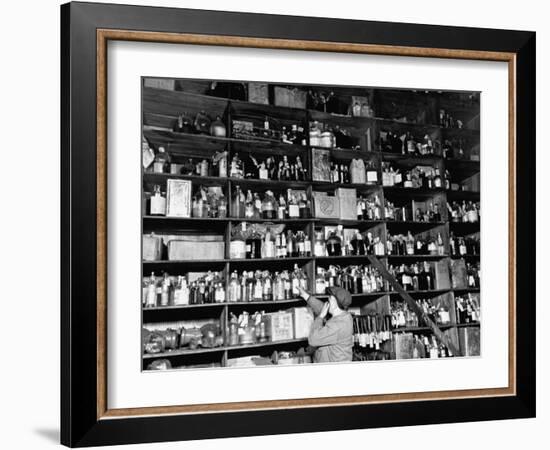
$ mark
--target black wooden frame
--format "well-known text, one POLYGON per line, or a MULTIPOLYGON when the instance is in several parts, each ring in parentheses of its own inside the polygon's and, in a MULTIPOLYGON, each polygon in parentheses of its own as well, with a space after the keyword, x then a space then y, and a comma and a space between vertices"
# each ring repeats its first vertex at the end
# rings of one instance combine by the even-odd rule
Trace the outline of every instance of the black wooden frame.
POLYGON ((531 32, 315 18, 87 3, 70 3, 61 7, 61 329, 61 443, 70 446, 83 446, 338 430, 423 424, 535 417, 535 60, 535 33, 531 32), (202 34, 300 40, 505 52, 516 54, 516 222, 517 249, 516 254, 516 396, 475 398, 429 401, 217 413, 97 419, 97 315, 96 137, 96 29, 110 29, 202 34))

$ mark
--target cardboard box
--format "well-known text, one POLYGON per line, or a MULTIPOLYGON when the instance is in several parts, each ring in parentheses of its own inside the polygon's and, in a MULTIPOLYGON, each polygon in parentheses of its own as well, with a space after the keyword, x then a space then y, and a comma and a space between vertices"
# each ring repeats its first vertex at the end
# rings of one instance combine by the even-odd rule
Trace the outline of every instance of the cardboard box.
POLYGON ((142 239, 142 257, 144 261, 157 261, 162 259, 162 254, 163 244, 162 237, 154 235, 152 232, 150 235, 144 235, 142 239))
POLYGON ((335 190, 335 194, 338 198, 339 202, 339 218, 345 220, 357 220, 357 198, 356 189, 342 188, 338 188, 335 190))
POLYGON ((280 311, 278 312, 270 313, 266 314, 267 320, 267 331, 272 342, 288 340, 294 339, 294 328, 293 313, 288 311, 280 311))
POLYGON ((205 237, 205 239, 201 236, 183 236, 179 239, 173 239, 168 242, 168 260, 174 260, 178 261, 183 260, 219 260, 224 258, 225 243, 223 241, 223 236, 219 236, 219 238, 205 237))
POLYGON ((274 89, 275 101, 275 105, 278 106, 298 108, 305 109, 306 105, 306 101, 307 95, 306 91, 298 88, 288 88, 279 86, 275 86, 274 89))
POLYGON ((331 218, 338 219, 340 212, 339 203, 339 199, 336 197, 332 197, 325 194, 327 193, 320 193, 314 192, 313 195, 314 217, 319 218, 331 218))
POLYGON ((435 289, 441 290, 445 289, 449 289, 451 287, 451 283, 449 273, 449 265, 447 261, 443 260, 443 261, 434 262, 435 284, 435 289))
POLYGON ((308 338, 314 319, 312 310, 308 307, 293 307, 294 323, 294 338, 297 339, 308 338))
POLYGON ((173 79, 155 78, 145 78, 144 81, 144 87, 148 87, 167 90, 172 90, 172 92, 175 88, 175 80, 173 79))
POLYGON ((453 259, 450 264, 451 272, 452 289, 464 289, 468 287, 467 280, 467 274, 465 261, 462 259, 453 259))
POLYGON ((248 85, 248 98, 249 102, 253 103, 262 104, 269 104, 268 87, 267 83, 249 82, 248 85))

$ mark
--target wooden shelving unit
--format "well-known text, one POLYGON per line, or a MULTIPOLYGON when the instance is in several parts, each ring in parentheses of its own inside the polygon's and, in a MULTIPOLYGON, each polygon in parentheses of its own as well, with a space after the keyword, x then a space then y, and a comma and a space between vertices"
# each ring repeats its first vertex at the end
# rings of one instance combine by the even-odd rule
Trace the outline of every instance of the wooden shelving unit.
MULTIPOLYGON (((317 266, 369 264, 365 256, 244 259, 229 259, 228 240, 232 227, 242 222, 283 224, 290 227, 307 231, 312 239, 315 229, 327 225, 341 225, 365 231, 380 226, 384 243, 388 232, 421 234, 437 229, 445 236, 445 255, 379 256, 384 265, 425 261, 450 263, 452 259, 447 240, 451 231, 458 236, 466 236, 479 232, 479 223, 449 222, 446 201, 480 201, 479 187, 467 190, 421 189, 381 186, 381 161, 412 168, 416 165, 435 165, 450 174, 452 180, 462 185, 480 172, 479 161, 466 159, 445 159, 439 148, 434 155, 414 156, 383 152, 380 145, 380 132, 391 130, 411 131, 417 134, 428 134, 439 141, 459 139, 466 144, 466 155, 479 150, 479 129, 446 129, 428 121, 436 121, 440 103, 449 108, 448 101, 439 101, 445 94, 440 92, 414 93, 416 99, 420 94, 430 99, 431 110, 424 114, 428 123, 416 123, 384 117, 365 118, 335 115, 314 110, 260 104, 184 91, 172 91, 143 87, 143 135, 154 149, 162 145, 173 158, 210 158, 215 152, 226 149, 229 153, 229 161, 236 151, 242 156, 252 154, 262 157, 266 155, 300 155, 306 164, 309 178, 305 181, 285 181, 207 177, 176 174, 143 172, 143 192, 150 192, 153 184, 165 185, 167 180, 173 178, 191 180, 193 185, 220 186, 229 202, 236 186, 254 191, 297 189, 305 191, 310 198, 313 191, 332 191, 338 187, 356 188, 359 194, 377 193, 383 206, 385 199, 404 202, 437 198, 441 205, 442 220, 438 222, 393 221, 384 218, 374 221, 309 218, 277 220, 232 218, 177 218, 147 215, 143 210, 142 233, 176 234, 182 230, 215 230, 226 237, 226 258, 216 260, 142 261, 143 276, 166 271, 172 275, 184 274, 189 271, 211 270, 222 271, 227 277, 234 270, 264 269, 269 270, 292 269, 295 264, 307 268, 310 286, 314 286, 314 278, 317 266), (220 116, 230 134, 232 120, 236 117, 269 117, 284 123, 295 122, 307 131, 313 120, 352 129, 358 135, 370 128, 372 140, 370 150, 365 139, 358 140, 360 149, 331 149, 331 156, 336 160, 349 162, 353 158, 372 160, 377 167, 379 184, 370 185, 336 184, 312 180, 312 149, 307 138, 306 145, 294 145, 257 139, 224 138, 170 131, 179 113, 186 111, 191 117, 203 109, 211 117, 220 116)), ((270 302, 246 302, 142 308, 142 324, 184 320, 190 314, 219 319, 224 330, 231 310, 276 310, 305 304, 299 299, 270 302)), ((178 365, 185 365, 185 357, 202 356, 200 362, 216 362, 223 366, 232 355, 261 350, 266 354, 276 349, 297 349, 308 344, 305 339, 191 350, 184 348, 154 355, 143 355, 143 367, 156 358, 178 358, 178 365)), ((400 296, 395 291, 354 294, 352 306, 389 308, 390 300, 400 296)), ((398 95, 414 94, 381 89, 372 89, 376 114, 390 113, 391 99, 398 95)), ((479 293, 479 289, 454 289, 450 288, 409 292, 415 298, 446 296, 454 307, 454 295, 479 293)), ((452 324, 440 327, 458 343, 458 329, 479 326, 479 323, 457 324, 454 319, 452 324)), ((429 328, 419 327, 414 329, 401 328, 395 332, 428 332, 429 328)), ((466 260, 477 261, 480 255, 463 255, 466 260)))

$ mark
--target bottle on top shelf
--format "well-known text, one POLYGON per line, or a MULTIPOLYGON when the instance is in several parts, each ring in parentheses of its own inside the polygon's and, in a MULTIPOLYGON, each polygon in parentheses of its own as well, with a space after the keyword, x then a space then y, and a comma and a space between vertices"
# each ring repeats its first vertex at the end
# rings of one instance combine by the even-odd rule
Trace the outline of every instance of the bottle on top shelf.
POLYGON ((464 201, 461 203, 455 201, 451 203, 452 204, 447 203, 447 208, 449 212, 450 216, 452 222, 462 222, 475 223, 479 222, 480 218, 480 202, 467 201, 469 202, 464 201))

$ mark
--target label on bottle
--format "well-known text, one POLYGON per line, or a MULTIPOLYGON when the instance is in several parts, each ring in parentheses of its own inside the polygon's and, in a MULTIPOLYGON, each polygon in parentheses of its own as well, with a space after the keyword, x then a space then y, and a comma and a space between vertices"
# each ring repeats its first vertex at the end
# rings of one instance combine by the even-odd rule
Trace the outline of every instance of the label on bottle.
POLYGON ((235 240, 230 242, 230 258, 233 259, 242 259, 246 258, 246 245, 245 241, 241 240, 235 240))
POLYGON ((268 180, 269 179, 268 174, 268 170, 264 168, 265 169, 260 168, 259 171, 259 179, 266 180, 268 180))
POLYGON ((153 172, 156 173, 163 173, 164 171, 164 162, 154 162, 153 165, 153 172))
POLYGON ((299 216, 299 209, 298 205, 294 205, 292 204, 288 206, 289 213, 289 217, 292 218, 298 218, 299 216))
POLYGON ((305 251, 308 256, 311 252, 311 241, 308 239, 306 239, 305 242, 305 251))
POLYGON ((370 183, 375 183, 378 181, 377 172, 375 171, 367 171, 367 182, 370 183))

